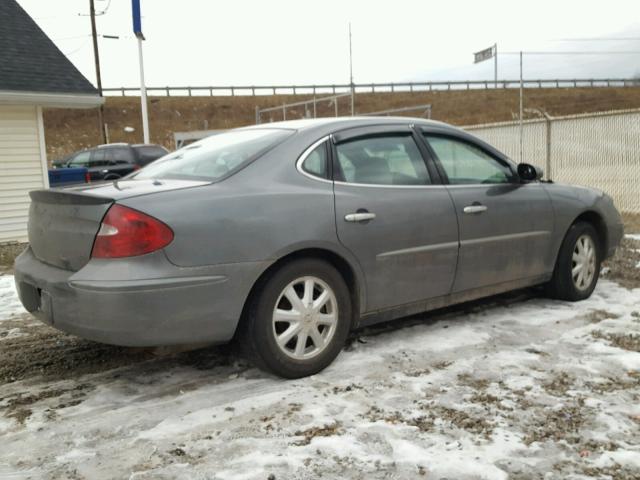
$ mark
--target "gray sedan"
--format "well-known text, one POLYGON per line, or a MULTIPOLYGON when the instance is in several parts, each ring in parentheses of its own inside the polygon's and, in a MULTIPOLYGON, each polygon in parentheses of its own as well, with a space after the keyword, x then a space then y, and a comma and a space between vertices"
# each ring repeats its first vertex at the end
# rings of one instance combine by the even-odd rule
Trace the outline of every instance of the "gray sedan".
POLYGON ((610 197, 599 191, 541 181, 542 171, 529 164, 515 164, 491 146, 461 130, 442 123, 404 118, 339 118, 285 122, 239 129, 202 140, 168 155, 124 179, 108 184, 32 192, 29 222, 30 247, 16 260, 15 277, 21 301, 28 310, 53 327, 99 342, 136 346, 227 342, 235 338, 257 365, 287 378, 301 377, 320 371, 338 355, 351 329, 519 288, 542 284, 552 297, 574 302, 589 297, 596 285, 602 260, 613 253, 622 236, 622 223, 610 197))

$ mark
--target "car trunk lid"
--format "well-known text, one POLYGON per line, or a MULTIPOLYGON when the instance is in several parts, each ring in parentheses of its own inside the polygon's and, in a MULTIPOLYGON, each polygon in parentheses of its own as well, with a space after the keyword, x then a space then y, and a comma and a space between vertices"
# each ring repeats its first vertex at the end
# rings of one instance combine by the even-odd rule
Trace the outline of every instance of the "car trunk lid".
POLYGON ((160 180, 146 181, 124 180, 112 183, 63 189, 37 190, 30 193, 31 199, 28 227, 29 242, 34 255, 43 262, 66 270, 77 271, 89 261, 96 234, 107 211, 114 202, 126 198, 207 184, 209 182, 160 180))
POLYGON ((48 264, 68 270, 76 271, 86 264, 90 257, 94 239, 104 215, 114 200, 110 198, 53 190, 42 190, 32 192, 28 226, 29 243, 34 254, 38 259, 48 264))

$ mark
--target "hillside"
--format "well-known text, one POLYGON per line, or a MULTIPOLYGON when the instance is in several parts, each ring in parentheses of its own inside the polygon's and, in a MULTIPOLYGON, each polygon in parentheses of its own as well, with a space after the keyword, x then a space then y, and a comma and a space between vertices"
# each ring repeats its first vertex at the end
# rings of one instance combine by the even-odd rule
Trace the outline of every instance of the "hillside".
MULTIPOLYGON (((308 99, 309 95, 275 95, 277 96, 150 97, 149 108, 151 140, 173 149, 173 132, 208 129, 225 129, 255 123, 255 106, 266 107, 308 99)), ((394 93, 356 94, 356 112, 363 113, 421 104, 432 104, 432 118, 458 125, 466 125, 516 119, 519 106, 518 89, 502 90, 471 90, 394 93)), ((558 115, 640 107, 640 87, 620 88, 525 89, 525 108, 543 109, 552 115, 558 115)), ((48 109, 44 115, 48 159, 56 159, 74 151, 100 143, 96 110, 48 109)), ((112 142, 142 142, 142 133, 140 115, 140 102, 138 97, 108 97, 105 107, 105 120, 108 125, 112 142), (129 134, 124 131, 125 126, 135 127, 135 131, 129 134)), ((318 105, 317 116, 332 116, 334 111, 332 105, 318 105)), ((288 119, 302 117, 304 111, 300 109, 287 111, 288 119)), ((348 97, 340 100, 340 114, 348 113, 348 97)), ((281 112, 274 112, 273 121, 282 120, 281 112)), ((264 116, 262 121, 269 121, 269 117, 264 116)))

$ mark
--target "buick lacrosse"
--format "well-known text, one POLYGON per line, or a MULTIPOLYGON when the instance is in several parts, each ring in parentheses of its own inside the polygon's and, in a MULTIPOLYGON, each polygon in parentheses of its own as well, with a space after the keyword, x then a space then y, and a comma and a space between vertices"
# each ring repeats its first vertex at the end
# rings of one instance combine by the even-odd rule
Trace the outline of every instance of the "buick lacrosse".
POLYGON ((529 164, 515 164, 492 146, 457 128, 437 122, 403 118, 350 117, 286 122, 236 129, 191 144, 122 179, 106 184, 30 192, 29 247, 16 261, 15 277, 20 299, 27 310, 55 328, 99 342, 133 346, 156 346, 237 340, 257 366, 291 379, 319 372, 338 355, 351 329, 527 286, 543 285, 548 295, 571 302, 588 298, 597 284, 601 261, 614 252, 623 232, 621 219, 610 197, 597 190, 542 181, 542 170, 529 164))

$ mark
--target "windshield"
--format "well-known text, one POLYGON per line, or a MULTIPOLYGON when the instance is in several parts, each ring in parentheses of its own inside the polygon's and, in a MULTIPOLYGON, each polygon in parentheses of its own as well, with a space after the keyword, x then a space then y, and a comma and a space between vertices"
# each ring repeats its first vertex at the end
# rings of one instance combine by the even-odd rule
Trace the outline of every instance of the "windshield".
POLYGON ((234 131, 211 136, 169 154, 157 160, 129 178, 138 179, 161 179, 165 178, 209 180, 214 181, 234 171, 247 162, 259 156, 293 133, 291 130, 277 129, 254 129, 234 131))

